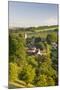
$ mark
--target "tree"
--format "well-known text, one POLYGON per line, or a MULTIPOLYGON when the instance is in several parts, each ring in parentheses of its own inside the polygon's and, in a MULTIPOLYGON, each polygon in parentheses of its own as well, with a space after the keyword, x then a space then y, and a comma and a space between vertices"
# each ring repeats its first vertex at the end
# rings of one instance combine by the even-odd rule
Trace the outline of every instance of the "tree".
POLYGON ((15 55, 16 49, 16 39, 14 39, 14 34, 11 34, 10 32, 9 37, 9 56, 14 55, 15 55))
POLYGON ((50 86, 54 86, 55 84, 55 82, 52 77, 47 77, 47 85, 50 86))
POLYGON ((36 61, 34 56, 28 56, 27 58, 27 62, 33 66, 31 67, 37 67, 38 65, 37 61, 36 61))
MULTIPOLYGON (((41 86, 42 87, 47 86, 47 76, 43 74, 44 75, 40 75, 39 78, 38 83, 37 81, 37 86, 41 86)), ((37 78, 38 78, 38 77, 37 76, 37 78)))
POLYGON ((54 86, 55 84, 55 82, 52 77, 42 74, 39 76, 39 79, 37 83, 37 86, 43 86, 41 87, 48 86, 54 86))
POLYGON ((19 68, 16 63, 10 63, 9 66, 9 81, 13 81, 17 79, 18 78, 18 74, 19 68))
POLYGON ((58 52, 58 51, 57 47, 56 49, 52 48, 51 51, 51 53, 52 65, 55 70, 58 71, 58 54, 57 56, 58 52))
POLYGON ((24 66, 24 67, 22 71, 19 75, 19 79, 25 81, 27 83, 32 83, 33 79, 34 80, 35 75, 35 71, 34 67, 33 69, 31 65, 28 65, 24 66))
POLYGON ((42 55, 42 56, 38 56, 36 60, 37 60, 38 64, 37 68, 36 68, 36 78, 35 78, 35 83, 37 83, 38 86, 41 85, 44 86, 47 85, 48 86, 48 85, 55 85, 56 84, 56 80, 57 80, 57 73, 56 70, 54 70, 54 68, 52 67, 52 63, 50 58, 49 55, 42 55), (44 79, 39 79, 40 78, 40 75, 43 75, 45 79, 46 82, 45 84, 43 82, 44 79), (50 80, 51 79, 51 82, 49 84, 47 83, 48 79, 50 80), (44 76, 45 74, 46 76, 44 76), (47 77, 46 79, 45 77, 47 77), (50 79, 49 79, 50 76, 50 79), (55 79, 56 79, 56 80, 55 79), (52 82, 52 83, 51 83, 52 82))
POLYGON ((37 43, 41 41, 41 38, 40 37, 36 37, 35 39, 35 43, 37 43))
POLYGON ((45 47, 44 43, 40 42, 38 42, 34 45, 36 45, 36 47, 41 49, 41 50, 45 49, 45 47))
POLYGON ((55 42, 57 39, 56 35, 54 34, 56 33, 50 33, 52 34, 48 34, 46 39, 49 45, 50 44, 52 43, 50 42, 55 42))
POLYGON ((17 34, 19 33, 10 33, 9 42, 9 61, 11 62, 12 61, 17 62, 18 65, 22 65, 26 62, 26 58, 25 60, 26 56, 25 44, 25 40, 22 33, 17 34))
POLYGON ((57 56, 58 52, 57 50, 59 49, 55 48, 57 49, 52 48, 51 51, 51 56, 52 66, 56 72, 56 75, 54 79, 55 79, 55 84, 58 85, 58 54, 57 56))

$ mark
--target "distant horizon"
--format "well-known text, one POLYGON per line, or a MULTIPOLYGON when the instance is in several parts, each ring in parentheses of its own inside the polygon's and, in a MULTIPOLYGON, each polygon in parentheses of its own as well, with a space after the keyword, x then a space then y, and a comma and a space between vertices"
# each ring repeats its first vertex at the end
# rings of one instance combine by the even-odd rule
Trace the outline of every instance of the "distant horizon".
MULTIPOLYGON (((34 28, 42 27, 47 26, 59 26, 57 25, 42 25, 40 26, 33 26, 34 28)), ((8 27, 9 29, 18 28, 31 28, 32 26, 30 27, 8 27)))
POLYGON ((58 25, 58 4, 52 4, 44 3, 40 3, 26 2, 11 1, 9 1, 9 28, 17 28, 15 27, 23 28, 32 27, 45 26, 58 25))

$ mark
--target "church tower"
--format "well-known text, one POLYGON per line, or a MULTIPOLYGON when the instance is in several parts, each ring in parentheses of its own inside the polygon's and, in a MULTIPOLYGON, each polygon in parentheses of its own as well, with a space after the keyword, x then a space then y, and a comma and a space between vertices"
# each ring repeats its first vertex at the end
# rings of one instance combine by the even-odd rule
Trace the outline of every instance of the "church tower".
POLYGON ((25 39, 27 39, 27 34, 25 32, 25 39))

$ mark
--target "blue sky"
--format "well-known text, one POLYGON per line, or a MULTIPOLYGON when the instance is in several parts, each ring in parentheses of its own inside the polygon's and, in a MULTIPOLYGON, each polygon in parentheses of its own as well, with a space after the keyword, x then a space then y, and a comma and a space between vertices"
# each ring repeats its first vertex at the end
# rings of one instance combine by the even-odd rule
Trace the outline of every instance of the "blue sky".
POLYGON ((34 3, 21 2, 9 1, 9 27, 31 27, 35 26, 48 25, 57 25, 58 23, 58 5, 56 4, 48 4, 34 3))

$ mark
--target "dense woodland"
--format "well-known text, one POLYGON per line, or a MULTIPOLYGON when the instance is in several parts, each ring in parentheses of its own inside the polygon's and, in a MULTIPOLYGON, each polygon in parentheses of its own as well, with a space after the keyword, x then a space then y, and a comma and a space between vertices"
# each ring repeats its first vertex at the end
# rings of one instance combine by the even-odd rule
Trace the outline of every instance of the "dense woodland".
POLYGON ((38 27, 34 28, 36 27, 27 28, 23 29, 25 28, 18 28, 14 30, 12 29, 9 30, 9 88, 20 87, 38 87, 51 86, 58 85, 58 35, 57 37, 58 33, 58 28, 57 28, 58 26, 47 26, 43 27, 38 27), (31 47, 36 47, 36 50, 40 50, 42 54, 41 55, 36 53, 31 53, 33 54, 28 53, 28 49, 33 48, 31 47), (27 33, 27 38, 24 37, 25 33, 27 33), (45 29, 50 29, 47 31, 42 31, 45 29), (56 28, 52 30, 49 30, 53 28, 56 28), (34 39, 34 43, 33 41, 34 39), (36 32, 37 31, 39 32, 36 32))

